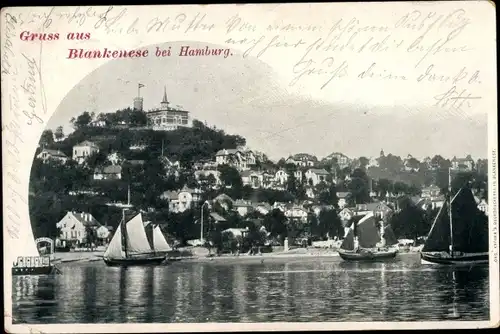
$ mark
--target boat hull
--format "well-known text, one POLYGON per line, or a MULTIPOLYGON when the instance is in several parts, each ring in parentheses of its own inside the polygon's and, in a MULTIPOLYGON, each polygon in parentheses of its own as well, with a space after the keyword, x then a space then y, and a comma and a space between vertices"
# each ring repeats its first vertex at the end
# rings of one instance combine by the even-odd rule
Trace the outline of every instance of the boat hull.
POLYGON ((353 261, 374 262, 383 261, 393 259, 395 258, 398 252, 397 250, 379 251, 371 251, 357 252, 353 251, 339 250, 338 252, 341 258, 346 261, 353 261))
POLYGON ((469 254, 458 256, 444 256, 440 253, 429 253, 421 252, 421 263, 424 264, 438 265, 449 266, 467 266, 487 264, 489 263, 489 258, 488 253, 474 254, 469 254))
POLYGON ((42 267, 13 267, 12 270, 12 276, 37 275, 54 275, 57 273, 57 269, 53 266, 44 266, 42 267))
POLYGON ((165 256, 155 256, 157 257, 141 258, 135 258, 119 259, 115 259, 103 258, 104 261, 106 265, 111 266, 137 266, 154 265, 158 265, 165 261, 166 260, 165 256))

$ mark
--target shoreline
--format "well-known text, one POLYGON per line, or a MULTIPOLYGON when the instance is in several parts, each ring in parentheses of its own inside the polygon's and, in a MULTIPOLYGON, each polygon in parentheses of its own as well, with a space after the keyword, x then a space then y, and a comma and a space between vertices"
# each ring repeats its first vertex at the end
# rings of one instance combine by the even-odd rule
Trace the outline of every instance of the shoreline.
MULTIPOLYGON (((196 254, 184 256, 171 256, 166 258, 169 263, 184 262, 190 263, 201 262, 219 262, 223 261, 232 263, 237 262, 259 261, 270 260, 322 259, 339 259, 340 257, 336 250, 312 249, 297 249, 286 252, 274 252, 251 255, 245 253, 237 255, 233 254, 226 254, 209 256, 207 255, 196 254)), ((95 251, 93 252, 71 252, 55 253, 53 264, 79 263, 87 263, 101 261, 105 251, 95 251)), ((407 251, 398 253, 398 256, 404 256, 412 254, 418 254, 418 251, 407 251)))

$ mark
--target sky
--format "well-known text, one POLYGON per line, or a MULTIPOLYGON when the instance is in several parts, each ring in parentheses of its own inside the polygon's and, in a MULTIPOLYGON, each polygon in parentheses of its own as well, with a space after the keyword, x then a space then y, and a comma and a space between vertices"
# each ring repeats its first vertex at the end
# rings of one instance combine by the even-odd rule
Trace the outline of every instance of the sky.
POLYGON ((439 154, 447 158, 464 157, 470 153, 474 159, 487 157, 487 114, 476 113, 466 118, 440 112, 428 107, 408 107, 404 105, 382 106, 359 102, 327 101, 307 97, 288 90, 270 66, 254 58, 229 57, 225 59, 214 57, 174 57, 166 58, 149 57, 145 58, 112 60, 90 73, 65 96, 48 122, 47 128, 53 129, 62 124, 67 134, 72 130, 69 120, 85 111, 100 113, 111 112, 132 106, 139 82, 145 86, 141 89, 145 110, 159 106, 165 85, 170 102, 191 112, 192 119, 197 119, 223 130, 230 134, 239 134, 246 138, 248 147, 263 152, 275 160, 297 153, 309 153, 321 158, 333 152, 341 152, 351 157, 378 156, 380 150, 405 157, 410 154, 418 158, 439 154))

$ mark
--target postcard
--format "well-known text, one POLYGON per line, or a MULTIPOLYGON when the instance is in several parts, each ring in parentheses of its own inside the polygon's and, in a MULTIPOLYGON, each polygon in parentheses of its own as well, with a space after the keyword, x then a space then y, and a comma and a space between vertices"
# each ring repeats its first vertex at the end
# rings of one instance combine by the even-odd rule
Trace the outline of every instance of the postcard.
POLYGON ((8 7, 1 10, 1 71, 5 328, 8 333, 200 332, 223 331, 458 328, 496 327, 499 321, 496 26, 494 5, 487 1, 336 3, 27 7, 8 7))

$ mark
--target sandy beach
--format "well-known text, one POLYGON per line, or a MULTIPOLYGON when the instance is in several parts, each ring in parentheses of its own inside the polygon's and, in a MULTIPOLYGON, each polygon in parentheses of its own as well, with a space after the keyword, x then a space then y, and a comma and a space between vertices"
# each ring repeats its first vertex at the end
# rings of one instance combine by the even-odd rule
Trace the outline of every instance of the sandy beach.
MULTIPOLYGON (((235 254, 209 255, 208 250, 203 248, 195 248, 188 250, 183 250, 180 256, 172 256, 168 258, 173 261, 192 262, 203 262, 220 261, 233 263, 237 262, 241 262, 271 260, 288 260, 292 259, 314 258, 331 259, 340 257, 335 249, 307 248, 299 248, 286 251, 281 251, 251 255, 244 253, 237 255, 235 254)), ((104 250, 89 252, 71 252, 55 253, 54 263, 92 262, 102 260, 104 250)), ((412 251, 407 252, 402 252, 398 255, 415 254, 418 252, 412 251)))

